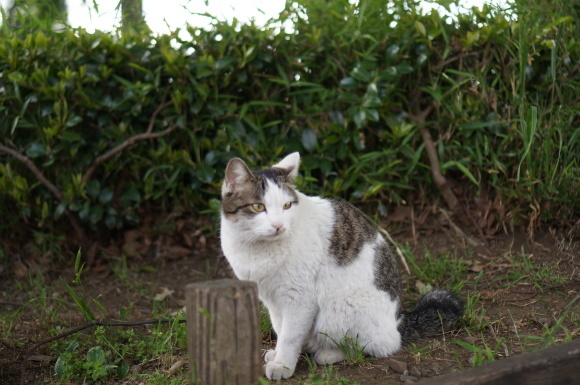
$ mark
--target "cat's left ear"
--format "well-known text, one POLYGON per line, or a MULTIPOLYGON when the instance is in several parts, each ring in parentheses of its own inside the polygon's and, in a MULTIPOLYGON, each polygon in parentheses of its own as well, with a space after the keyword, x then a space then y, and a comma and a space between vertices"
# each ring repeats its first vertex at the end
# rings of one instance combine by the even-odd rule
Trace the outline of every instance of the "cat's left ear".
POLYGON ((294 181, 298 174, 299 167, 300 163, 300 156, 298 152, 295 152, 288 155, 273 167, 280 168, 284 169, 288 171, 288 175, 291 180, 294 181))

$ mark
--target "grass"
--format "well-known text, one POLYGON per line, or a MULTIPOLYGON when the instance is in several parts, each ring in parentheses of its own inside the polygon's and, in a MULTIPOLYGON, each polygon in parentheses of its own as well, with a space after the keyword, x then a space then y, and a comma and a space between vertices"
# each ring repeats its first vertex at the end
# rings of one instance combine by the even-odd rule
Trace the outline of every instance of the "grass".
POLYGON ((567 278, 557 273, 554 266, 541 265, 534 262, 533 255, 524 254, 523 249, 520 254, 506 256, 506 258, 513 267, 507 275, 507 279, 508 283, 504 287, 509 287, 521 282, 526 282, 532 285, 542 292, 546 286, 547 287, 561 284, 567 281, 567 278))
MULTIPOLYGON (((435 341, 424 346, 412 345, 406 348, 418 363, 433 356, 441 349, 455 356, 459 368, 466 366, 479 366, 513 354, 512 348, 519 348, 523 352, 543 348, 552 344, 570 341, 580 331, 578 327, 580 321, 576 304, 580 297, 572 299, 558 317, 554 317, 543 324, 540 333, 529 333, 529 326, 537 326, 537 319, 524 319, 519 322, 528 327, 524 333, 518 333, 518 328, 489 312, 486 300, 497 302, 497 296, 489 289, 491 284, 500 283, 503 289, 514 289, 520 285, 531 288, 533 296, 541 300, 543 294, 547 294, 556 287, 567 282, 566 276, 560 273, 557 265, 550 265, 523 250, 519 253, 509 254, 484 266, 473 279, 469 279, 470 275, 465 261, 454 255, 440 254, 435 258, 429 251, 420 259, 415 258, 407 246, 404 251, 408 261, 418 280, 426 284, 423 288, 419 288, 419 295, 425 294, 420 289, 438 287, 461 288, 464 305, 464 315, 461 320, 462 330, 458 335, 466 334, 465 340, 452 337, 442 341, 435 341), (509 266, 507 273, 500 274, 494 273, 495 264, 499 266, 498 271, 501 271, 501 266, 509 266), (508 334, 500 334, 501 330, 507 331, 509 329, 515 330, 515 336, 508 334), (464 357, 467 351, 469 359, 466 364, 464 357)), ((504 298, 503 306, 510 306, 504 298)), ((511 324, 516 324, 512 317, 511 324)))
MULTIPOLYGON (((185 355, 186 343, 186 329, 185 324, 177 321, 167 324, 157 324, 150 327, 137 327, 117 328, 99 326, 86 333, 76 334, 65 340, 58 340, 52 343, 49 349, 51 355, 58 357, 54 369, 57 379, 56 383, 99 383, 123 380, 128 374, 130 369, 136 370, 135 376, 141 377, 142 382, 149 384, 174 384, 176 379, 167 377, 167 370, 180 356, 185 355), (166 378, 162 381, 161 374, 166 378), (154 383, 148 380, 154 378, 154 383)), ((186 383, 186 375, 183 371, 178 375, 179 383, 186 383)))
POLYGON ((436 284, 440 287, 446 287, 450 290, 455 292, 460 290, 464 286, 464 281, 467 271, 467 267, 464 260, 455 255, 442 253, 435 257, 427 249, 420 261, 414 256, 410 249, 410 245, 406 245, 402 250, 407 260, 412 267, 412 271, 417 278, 424 283, 432 285, 436 284))
POLYGON ((366 345, 361 346, 358 339, 358 335, 355 337, 351 336, 348 332, 343 335, 342 341, 337 341, 333 339, 326 334, 322 333, 332 340, 342 353, 345 357, 345 363, 348 365, 362 365, 367 362, 369 358, 364 352, 366 345))
MULTIPOLYGON (((187 355, 186 348, 186 324, 180 322, 182 315, 169 314, 169 310, 152 301, 160 318, 176 318, 171 322, 144 326, 112 327, 96 326, 53 341, 38 349, 33 354, 41 353, 56 359, 51 371, 54 376, 50 383, 57 384, 83 383, 90 384, 105 384, 117 383, 126 379, 129 375, 138 379, 139 383, 150 385, 175 385, 187 383, 187 375, 183 369, 169 376, 168 369, 181 356, 187 355)), ((30 299, 26 304, 11 312, 0 314, 0 338, 11 343, 16 348, 25 349, 46 338, 59 335, 70 329, 60 317, 67 310, 71 310, 86 321, 92 321, 104 317, 108 310, 95 298, 85 295, 86 288, 83 282, 83 269, 78 253, 74 262, 75 276, 69 283, 63 279, 56 281, 70 299, 54 297, 52 293, 58 292, 58 287, 47 284, 42 273, 32 272, 27 281, 14 281, 17 290, 27 294, 30 299), (35 330, 27 330, 24 335, 15 328, 24 324, 31 325, 35 330)), ((119 313, 121 320, 130 318, 132 309, 121 307, 119 313)), ((124 285, 121 278, 117 284, 124 285)))
POLYGON ((555 319, 553 326, 549 326, 547 323, 543 325, 541 335, 537 336, 530 335, 522 336, 523 340, 522 346, 528 349, 533 350, 541 349, 557 343, 568 342, 572 340, 573 335, 577 335, 580 330, 580 317, 578 313, 578 306, 573 306, 580 300, 580 296, 577 295, 566 307, 563 313, 559 318, 555 319), (575 329, 576 330, 568 330, 563 324, 566 319, 568 319, 575 329), (559 332, 561 337, 557 337, 559 332))

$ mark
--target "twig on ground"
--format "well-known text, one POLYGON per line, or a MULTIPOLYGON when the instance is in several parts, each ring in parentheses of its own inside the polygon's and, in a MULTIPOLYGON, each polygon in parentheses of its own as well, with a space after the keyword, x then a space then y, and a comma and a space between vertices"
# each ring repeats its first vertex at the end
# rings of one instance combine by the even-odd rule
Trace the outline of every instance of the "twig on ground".
MULTIPOLYGON (((496 342, 500 343, 500 341, 492 325, 488 325, 488 329, 490 330, 492 335, 496 342)), ((502 342, 501 341, 501 345, 504 349, 504 353, 505 357, 510 357, 509 351, 506 344, 502 342)))
POLYGON ((472 237, 471 237, 466 234, 453 222, 448 214, 444 209, 440 208, 439 210, 444 216, 447 220, 450 225, 453 229, 460 237, 464 239, 472 246, 481 246, 481 243, 472 237))

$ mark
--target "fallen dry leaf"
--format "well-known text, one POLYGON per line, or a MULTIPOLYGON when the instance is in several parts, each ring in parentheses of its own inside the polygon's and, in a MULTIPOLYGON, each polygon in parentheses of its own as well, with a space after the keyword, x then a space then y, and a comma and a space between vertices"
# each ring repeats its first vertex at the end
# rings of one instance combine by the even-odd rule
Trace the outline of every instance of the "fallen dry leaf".
POLYGON ((154 300, 158 301, 162 301, 166 299, 168 297, 174 294, 175 290, 171 290, 165 287, 163 287, 162 290, 162 292, 155 295, 154 300))
POLYGON ((179 360, 176 362, 170 367, 169 372, 168 374, 171 375, 175 374, 178 370, 186 364, 186 361, 182 360, 179 360))
POLYGON ((166 258, 173 259, 178 259, 192 254, 192 250, 188 248, 179 246, 170 246, 172 247, 167 247, 164 251, 164 255, 166 258))
POLYGON ((483 270, 484 269, 484 265, 477 263, 475 263, 467 269, 472 272, 479 272, 483 270))

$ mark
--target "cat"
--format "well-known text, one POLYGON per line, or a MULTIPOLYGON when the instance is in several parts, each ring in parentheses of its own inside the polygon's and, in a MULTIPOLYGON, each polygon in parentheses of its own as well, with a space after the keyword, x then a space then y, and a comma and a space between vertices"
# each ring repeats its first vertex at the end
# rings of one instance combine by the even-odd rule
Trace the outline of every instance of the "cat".
POLYGON ((450 326, 462 315, 462 304, 455 294, 442 290, 434 290, 420 299, 412 313, 399 314, 401 285, 397 263, 386 242, 360 210, 349 203, 301 194, 293 184, 299 172, 300 154, 292 153, 270 168, 252 172, 240 158, 231 159, 226 168, 222 192, 221 225, 220 234, 222 250, 237 278, 257 282, 260 299, 268 309, 273 328, 277 336, 276 348, 265 353, 265 376, 272 380, 287 379, 293 375, 299 356, 303 351, 314 354, 315 361, 320 364, 334 363, 345 359, 345 355, 336 345, 347 336, 357 340, 366 355, 377 357, 389 356, 398 351, 403 343, 442 333, 442 329, 450 326))

